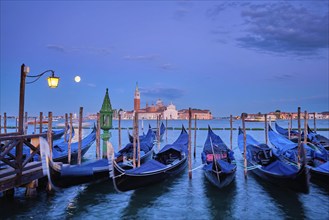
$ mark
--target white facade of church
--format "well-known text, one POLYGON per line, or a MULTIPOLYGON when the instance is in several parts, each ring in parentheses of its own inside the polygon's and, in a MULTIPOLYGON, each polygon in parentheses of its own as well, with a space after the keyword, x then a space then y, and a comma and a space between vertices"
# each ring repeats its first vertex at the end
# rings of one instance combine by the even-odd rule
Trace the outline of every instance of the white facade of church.
POLYGON ((178 111, 176 110, 176 106, 171 103, 171 104, 167 106, 166 110, 162 113, 163 115, 162 114, 163 119, 178 119, 178 111))

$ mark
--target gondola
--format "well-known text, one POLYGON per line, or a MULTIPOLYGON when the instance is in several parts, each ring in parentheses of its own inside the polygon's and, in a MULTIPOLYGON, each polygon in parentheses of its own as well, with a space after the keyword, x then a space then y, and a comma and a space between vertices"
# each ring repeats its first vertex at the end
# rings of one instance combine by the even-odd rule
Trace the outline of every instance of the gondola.
MULTIPOLYGON (((68 144, 67 142, 63 142, 53 146, 53 152, 52 150, 53 160, 56 162, 60 162, 67 163, 68 161, 68 144)), ((86 153, 95 141, 96 139, 96 127, 94 126, 91 133, 84 138, 82 139, 81 148, 82 156, 86 153)), ((73 142, 75 143, 71 143, 71 161, 77 161, 78 153, 78 148, 79 142, 73 142)))
POLYGON ((237 169, 236 162, 234 156, 234 152, 228 148, 219 136, 215 134, 208 125, 208 133, 201 156, 202 162, 204 164, 203 168, 205 176, 208 180, 212 184, 220 189, 230 184, 234 180, 236 172, 236 167, 237 169))
MULTIPOLYGON (((133 135, 130 134, 128 130, 128 134, 129 142, 132 143, 133 143, 133 139, 134 139, 133 135)), ((144 132, 143 133, 142 135, 139 135, 139 140, 142 141, 145 137, 146 136, 144 132)), ((151 129, 152 131, 151 125, 149 125, 149 129, 151 129)))
POLYGON ((49 172, 52 184, 58 187, 64 188, 76 185, 87 183, 95 182, 108 179, 110 178, 109 170, 108 159, 102 159, 94 161, 89 162, 85 162, 80 165, 71 165, 60 163, 56 163, 49 159, 49 172))
POLYGON ((139 167, 133 169, 127 170, 123 169, 118 165, 116 161, 113 161, 113 181, 115 188, 119 191, 127 191, 136 189, 144 187, 161 181, 168 178, 176 175, 182 172, 186 168, 187 164, 188 139, 188 135, 184 127, 182 127, 182 131, 177 139, 174 143, 166 145, 150 160, 146 162, 139 167))
MULTIPOLYGON (((49 157, 49 161, 47 165, 49 169, 49 175, 52 182, 54 186, 61 187, 63 188, 85 183, 89 183, 99 181, 106 179, 109 179, 112 166, 109 167, 109 163, 108 159, 102 159, 94 161, 88 161, 83 163, 79 165, 72 165, 54 162, 49 157)), ((118 153, 116 154, 118 162, 120 166, 126 169, 132 169, 132 158, 130 158, 132 155, 130 143, 118 153), (125 159, 123 161, 122 159, 124 155, 125 159)), ((145 138, 141 144, 141 149, 147 149, 147 153, 143 154, 141 158, 141 164, 149 158, 153 151, 153 145, 154 135, 151 129, 150 129, 145 138)))
POLYGON ((42 163, 44 174, 47 175, 50 181, 54 186, 64 188, 76 185, 93 182, 99 181, 105 179, 109 179, 109 164, 107 159, 102 159, 94 161, 87 162, 77 165, 64 164, 61 162, 54 162, 50 155, 48 142, 44 138, 40 138, 40 147, 43 159, 42 158, 42 163))
MULTIPOLYGON (((269 139, 271 143, 275 148, 276 149, 275 153, 278 155, 282 155, 283 156, 287 159, 293 162, 297 162, 298 154, 298 143, 295 142, 289 139, 278 133, 274 132, 270 125, 269 127, 268 125, 268 133, 269 139)), ((307 163, 311 163, 315 158, 318 158, 323 160, 327 160, 327 154, 326 150, 322 147, 315 146, 315 145, 309 142, 308 141, 305 145, 303 141, 302 145, 306 151, 306 159, 307 163)))
MULTIPOLYGON (((299 169, 295 164, 289 163, 279 157, 273 153, 272 148, 265 144, 261 144, 251 136, 247 134, 246 137, 246 157, 248 168, 250 171, 259 177, 264 180, 282 187, 291 189, 295 191, 305 193, 309 193, 309 170, 306 166, 306 162, 305 159, 302 160, 299 169)), ((238 144, 239 148, 242 153, 244 152, 244 148, 243 131, 239 127, 238 144)), ((305 154, 301 153, 301 158, 305 158, 305 154)))
MULTIPOLYGON (((329 139, 324 136, 319 134, 315 132, 308 126, 307 127, 307 141, 310 142, 315 145, 322 148, 322 147, 328 151, 329 151, 329 139)), ((288 138, 288 129, 281 127, 276 123, 275 122, 275 127, 277 132, 287 138, 288 138)), ((298 142, 298 134, 300 134, 296 131, 292 130, 290 132, 290 140, 296 143, 298 142)), ((302 141, 304 138, 304 132, 302 132, 301 137, 302 141)))
MULTIPOLYGON (((52 135, 53 141, 58 140, 64 135, 66 128, 62 128, 64 129, 56 130, 52 130, 52 135)), ((41 132, 47 134, 48 131, 47 130, 43 132, 41 132)), ((69 125, 67 129, 68 131, 69 129, 69 125)), ((72 130, 74 130, 73 128, 72 130)))
POLYGON ((326 162, 316 167, 311 167, 310 172, 311 170, 311 180, 314 182, 324 186, 328 189, 329 189, 329 161, 326 162))
MULTIPOLYGON (((278 133, 288 138, 289 136, 289 130, 284 128, 280 126, 275 122, 275 128, 278 133)), ((299 132, 298 134, 298 132, 294 130, 290 130, 290 139, 298 139, 299 132)))
MULTIPOLYGON (((306 150, 306 158, 307 166, 310 170, 311 176, 311 180, 314 181, 320 180, 329 186, 329 182, 328 178, 329 174, 328 164, 327 164, 329 157, 328 152, 321 146, 316 146, 313 144, 308 142, 307 144, 301 143, 301 144, 306 150)), ((269 125, 269 139, 271 143, 275 146, 276 150, 276 155, 284 157, 288 161, 292 163, 297 163, 298 161, 297 154, 298 156, 298 144, 292 141, 273 131, 269 125)))
POLYGON ((309 126, 307 126, 308 132, 308 139, 314 144, 318 146, 322 146, 324 148, 328 151, 329 151, 329 139, 326 137, 317 133, 309 128, 309 126))
MULTIPOLYGON (((140 141, 140 162, 143 163, 150 159, 153 154, 154 150, 154 145, 155 135, 151 128, 150 127, 146 135, 140 141)), ((132 166, 133 158, 133 151, 134 151, 133 147, 133 143, 129 143, 117 153, 116 152, 115 157, 117 162, 121 167, 126 166, 127 168, 132 166)), ((137 159, 137 153, 137 149, 135 158, 137 159)), ((136 142, 136 150, 138 147, 136 142)))
MULTIPOLYGON (((165 132, 166 128, 163 122, 162 121, 160 128, 160 140, 162 140, 162 138, 165 132)), ((128 135, 130 143, 133 143, 133 137, 129 132, 128 130, 128 135)), ((153 129, 154 134, 157 139, 157 129, 153 129)), ((145 139, 145 134, 139 136, 140 142, 144 137, 145 139)), ((149 126, 149 130, 151 128, 150 124, 149 126)))

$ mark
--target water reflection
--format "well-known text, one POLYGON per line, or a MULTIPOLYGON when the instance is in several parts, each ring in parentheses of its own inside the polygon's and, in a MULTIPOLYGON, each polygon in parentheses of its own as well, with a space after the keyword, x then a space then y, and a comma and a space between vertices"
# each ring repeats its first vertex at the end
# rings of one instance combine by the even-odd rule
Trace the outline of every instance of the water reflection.
POLYGON ((251 174, 258 182, 260 187, 262 188, 262 191, 268 193, 273 202, 277 203, 276 207, 280 209, 284 214, 285 219, 303 219, 306 217, 304 212, 304 208, 299 198, 299 193, 295 192, 291 190, 280 187, 265 181, 253 174, 251 174))
POLYGON ((122 218, 124 219, 140 217, 145 217, 145 213, 143 213, 146 209, 151 208, 156 208, 157 206, 157 200, 162 196, 166 197, 165 196, 172 190, 174 185, 176 185, 180 180, 178 179, 182 178, 182 175, 178 175, 178 176, 168 179, 160 183, 155 184, 147 187, 135 190, 132 193, 128 204, 124 210, 121 217, 122 218))
POLYGON ((74 216, 78 216, 82 214, 93 207, 97 205, 98 206, 102 204, 106 204, 110 202, 109 199, 110 198, 117 193, 114 188, 112 182, 112 181, 107 180, 109 181, 103 181, 101 182, 84 185, 83 188, 80 185, 80 189, 76 195, 69 200, 66 204, 66 213, 67 217, 74 216))
POLYGON ((226 187, 222 189, 219 189, 211 184, 203 175, 203 180, 205 199, 209 200, 208 201, 207 205, 209 217, 209 219, 228 219, 232 218, 233 214, 233 210, 231 210, 235 207, 231 204, 235 199, 235 197, 237 193, 236 181, 234 180, 231 184, 226 187))

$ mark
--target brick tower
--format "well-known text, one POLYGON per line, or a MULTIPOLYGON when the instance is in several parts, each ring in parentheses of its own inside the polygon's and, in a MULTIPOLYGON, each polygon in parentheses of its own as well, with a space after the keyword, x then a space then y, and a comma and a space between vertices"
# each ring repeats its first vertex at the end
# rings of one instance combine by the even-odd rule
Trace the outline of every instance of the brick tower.
POLYGON ((136 83, 136 87, 134 97, 134 111, 138 112, 140 109, 140 93, 138 87, 138 83, 136 83))

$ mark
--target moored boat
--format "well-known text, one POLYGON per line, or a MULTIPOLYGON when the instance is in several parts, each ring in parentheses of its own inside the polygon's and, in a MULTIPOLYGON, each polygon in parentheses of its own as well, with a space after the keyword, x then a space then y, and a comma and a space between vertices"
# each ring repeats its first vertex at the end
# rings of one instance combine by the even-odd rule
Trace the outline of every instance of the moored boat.
MULTIPOLYGON (((306 166, 305 159, 301 161, 299 168, 296 164, 290 163, 282 159, 272 152, 274 151, 268 145, 260 143, 251 136, 246 133, 246 158, 248 167, 251 172, 255 174, 259 177, 264 180, 282 187, 291 189, 295 191, 305 193, 309 193, 309 170, 306 166)), ((244 152, 244 137, 243 131, 239 128, 238 142, 239 148, 242 153, 244 152)), ((300 157, 304 158, 305 154, 300 157)))
POLYGON ((146 162, 139 167, 130 170, 126 170, 119 166, 116 161, 113 161, 113 181, 114 185, 118 191, 125 191, 132 190, 144 187, 161 181, 170 177, 172 177, 182 172, 186 168, 187 164, 187 156, 188 134, 183 126, 181 133, 175 142, 171 144, 166 145, 150 160, 146 162))
POLYGON ((236 167, 236 162, 234 156, 234 152, 228 148, 221 138, 213 132, 209 125, 208 128, 208 133, 201 156, 202 160, 204 173, 209 182, 218 188, 222 188, 230 184, 234 180, 237 166, 236 167))

